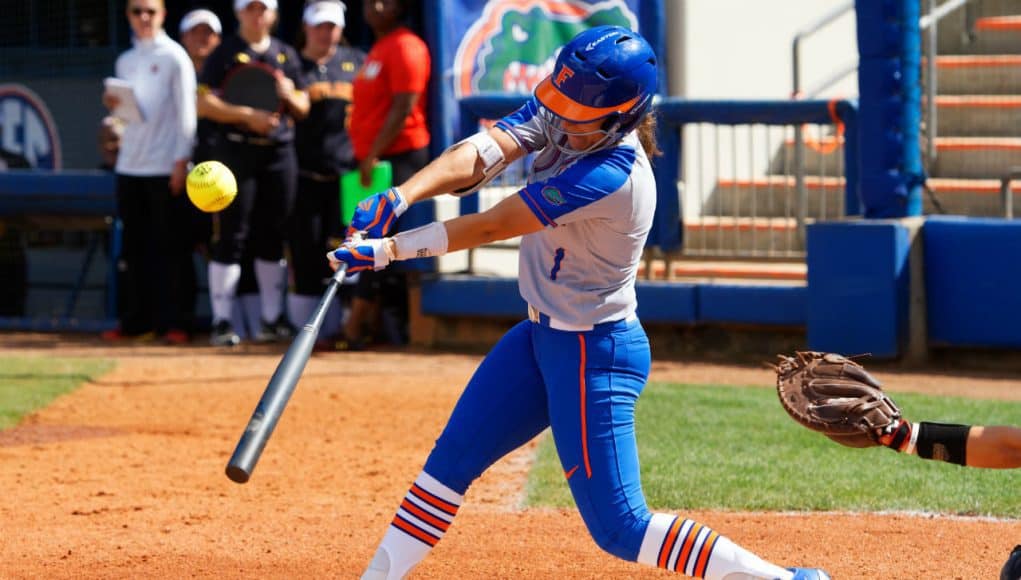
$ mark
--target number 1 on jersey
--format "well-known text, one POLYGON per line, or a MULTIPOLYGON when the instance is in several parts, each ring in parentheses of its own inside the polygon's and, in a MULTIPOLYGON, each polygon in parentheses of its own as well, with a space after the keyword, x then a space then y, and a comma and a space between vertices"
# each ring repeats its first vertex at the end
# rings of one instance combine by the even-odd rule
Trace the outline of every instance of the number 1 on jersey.
POLYGON ((551 270, 550 275, 550 280, 556 280, 558 272, 559 272, 563 258, 564 258, 565 252, 563 248, 557 248, 555 252, 554 259, 554 264, 551 270))

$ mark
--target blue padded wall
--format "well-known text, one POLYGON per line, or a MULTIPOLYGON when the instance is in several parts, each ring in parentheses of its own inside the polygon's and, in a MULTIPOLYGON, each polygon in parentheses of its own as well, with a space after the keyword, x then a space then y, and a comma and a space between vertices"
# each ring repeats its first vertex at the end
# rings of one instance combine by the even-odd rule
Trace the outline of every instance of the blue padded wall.
POLYGON ((832 351, 848 354, 869 352, 878 357, 890 358, 900 355, 907 337, 909 286, 909 238, 907 228, 895 222, 881 221, 859 221, 811 224, 807 230, 808 300, 808 343, 811 350, 832 351))
POLYGON ((859 52, 859 134, 864 140, 860 145, 860 179, 859 186, 865 217, 882 218, 916 216, 921 214, 921 185, 924 181, 919 140, 921 106, 919 76, 921 52, 919 26, 920 8, 918 0, 856 0, 857 37, 859 52))
POLYGON ((934 217, 926 220, 924 227, 924 240, 928 333, 931 343, 943 345, 991 347, 1021 347, 1021 268, 1017 265, 1021 252, 1021 222, 997 219, 934 217))

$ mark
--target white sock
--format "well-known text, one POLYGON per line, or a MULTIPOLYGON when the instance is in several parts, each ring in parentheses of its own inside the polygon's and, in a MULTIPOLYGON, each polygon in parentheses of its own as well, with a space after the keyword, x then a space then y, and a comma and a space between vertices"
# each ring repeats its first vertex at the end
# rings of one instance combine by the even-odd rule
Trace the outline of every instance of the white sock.
POLYGON ((234 301, 234 306, 232 312, 231 322, 234 329, 241 339, 246 340, 254 338, 255 334, 260 328, 261 306, 261 302, 258 294, 253 293, 239 294, 234 301))
POLYGON ((659 567, 708 580, 749 580, 770 579, 789 580, 794 575, 789 571, 765 561, 709 528, 692 520, 684 519, 671 515, 658 513, 653 515, 642 543, 637 561, 650 566, 659 567))
MULTIPOLYGON (((321 297, 317 296, 305 295, 291 293, 287 295, 288 318, 294 328, 301 328, 310 318, 318 304, 321 297)), ((322 336, 328 336, 328 333, 322 331, 322 336)))
POLYGON ((241 273, 241 264, 227 264, 214 261, 209 261, 208 266, 208 281, 211 304, 213 323, 225 320, 231 320, 234 298, 241 273))
POLYGON ((254 262, 256 278, 258 283, 263 320, 267 322, 274 322, 280 317, 283 307, 287 275, 286 264, 285 260, 273 261, 257 259, 254 262))
POLYGON ((426 557, 432 548, 445 534, 463 500, 461 496, 423 471, 416 480, 405 497, 368 567, 362 576, 362 580, 401 580, 416 565, 426 557))

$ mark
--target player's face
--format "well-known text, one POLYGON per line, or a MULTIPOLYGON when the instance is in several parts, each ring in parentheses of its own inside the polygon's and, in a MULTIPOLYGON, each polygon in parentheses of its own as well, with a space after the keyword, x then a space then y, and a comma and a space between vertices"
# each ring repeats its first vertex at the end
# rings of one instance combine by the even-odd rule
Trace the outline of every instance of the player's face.
POLYGON ((264 36, 269 34, 272 27, 276 20, 277 15, 275 11, 269 9, 261 2, 255 1, 247 4, 243 10, 237 12, 240 27, 247 33, 247 36, 264 36))
POLYGON ((602 130, 603 120, 598 120, 586 123, 576 123, 568 121, 562 121, 560 128, 567 137, 568 145, 575 151, 587 151, 605 138, 606 134, 602 130))
POLYGON ((193 27, 181 36, 182 44, 192 59, 204 60, 220 43, 220 36, 214 32, 212 28, 204 23, 193 27))
POLYGON ((333 23, 325 22, 314 26, 305 26, 305 30, 307 42, 307 51, 315 55, 324 55, 328 53, 332 47, 336 46, 339 42, 341 37, 342 29, 333 23))
POLYGON ((158 31, 162 29, 165 16, 165 11, 162 4, 157 0, 130 0, 127 7, 127 13, 130 25, 136 37, 140 39, 153 39, 158 31))

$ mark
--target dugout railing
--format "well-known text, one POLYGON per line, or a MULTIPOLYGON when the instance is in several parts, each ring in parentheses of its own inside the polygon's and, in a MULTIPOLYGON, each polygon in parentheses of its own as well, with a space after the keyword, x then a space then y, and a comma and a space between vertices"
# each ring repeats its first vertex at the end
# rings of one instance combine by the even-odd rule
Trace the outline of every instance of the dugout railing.
MULTIPOLYGON (((664 255, 728 259, 804 259, 804 228, 807 223, 860 214, 857 171, 857 102, 849 100, 746 101, 667 98, 657 101, 659 143, 664 155, 653 162, 658 187, 657 216, 647 246, 664 255), (798 142, 795 134, 808 135, 798 142)), ((462 138, 520 106, 529 97, 522 95, 493 94, 468 97, 460 101, 462 138)), ((521 168, 511 168, 509 177, 482 192, 459 199, 460 214, 478 211, 513 193, 526 179, 521 168)), ((478 252, 515 246, 504 244, 481 248, 478 252)), ((467 270, 472 271, 480 260, 469 257, 467 270)))

